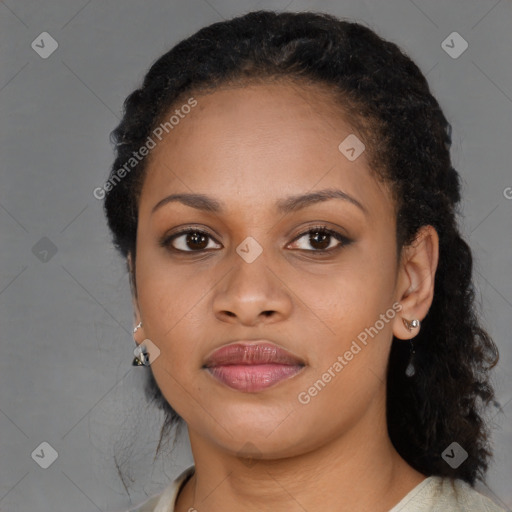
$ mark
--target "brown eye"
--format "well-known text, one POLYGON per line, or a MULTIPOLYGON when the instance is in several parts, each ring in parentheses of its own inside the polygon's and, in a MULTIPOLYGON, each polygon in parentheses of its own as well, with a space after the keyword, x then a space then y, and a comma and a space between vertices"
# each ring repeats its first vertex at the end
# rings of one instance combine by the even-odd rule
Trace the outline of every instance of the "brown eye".
POLYGON ((190 252, 198 252, 209 249, 216 248, 211 246, 210 241, 213 242, 213 238, 206 232, 196 229, 188 229, 175 234, 167 238, 163 243, 164 246, 171 246, 175 251, 190 252))
POLYGON ((299 241, 303 239, 305 240, 298 249, 314 252, 328 252, 349 244, 351 242, 349 239, 337 232, 324 227, 319 227, 315 228, 312 228, 298 236, 294 241, 295 245, 299 241))
POLYGON ((311 246, 317 249, 322 250, 328 249, 332 240, 332 235, 324 232, 317 231, 311 234, 310 232, 309 242, 311 246))

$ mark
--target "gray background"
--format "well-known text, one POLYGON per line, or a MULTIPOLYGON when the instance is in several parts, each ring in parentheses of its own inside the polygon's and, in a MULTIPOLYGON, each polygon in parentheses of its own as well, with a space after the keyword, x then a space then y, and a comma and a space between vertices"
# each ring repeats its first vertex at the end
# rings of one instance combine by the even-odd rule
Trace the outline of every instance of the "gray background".
POLYGON ((119 121, 122 101, 138 84, 151 63, 176 42, 205 25, 252 9, 320 10, 365 23, 380 34, 398 44, 421 66, 453 127, 453 160, 464 181, 464 231, 475 253, 478 295, 485 324, 501 350, 501 360, 494 375, 500 410, 493 413, 495 457, 485 490, 509 510, 512 505, 512 401, 512 350, 510 344, 512 305, 511 239, 512 217, 511 127, 512 121, 512 6, 510 1, 484 0, 305 1, 193 0, 182 1, 6 0, 0 3, 0 93, 1 145, 0 230, 1 250, 0 279, 1 349, 0 368, 0 511, 119 511, 159 491, 192 461, 186 438, 181 439, 174 457, 161 457, 152 463, 162 413, 143 408, 142 369, 131 366, 133 348, 131 304, 125 266, 111 246, 100 203, 91 192, 103 183, 114 156, 107 136, 119 121), (459 58, 451 58, 440 45, 455 30, 470 44, 459 58), (56 51, 45 60, 30 46, 45 30, 59 43, 56 51), (30 455, 45 441, 57 451, 59 457, 45 470, 30 455), (126 489, 117 473, 116 462, 130 477, 126 489), (114 446, 127 446, 126 456, 114 460, 114 446))

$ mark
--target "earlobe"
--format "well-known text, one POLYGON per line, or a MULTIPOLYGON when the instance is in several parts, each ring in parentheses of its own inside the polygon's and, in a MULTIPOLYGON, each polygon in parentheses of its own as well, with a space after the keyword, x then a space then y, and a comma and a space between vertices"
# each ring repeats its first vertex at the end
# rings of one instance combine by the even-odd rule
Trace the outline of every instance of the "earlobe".
POLYGON ((431 226, 422 226, 418 231, 416 238, 409 246, 403 248, 397 284, 397 299, 402 305, 402 316, 395 319, 393 326, 393 335, 400 339, 410 339, 418 334, 421 320, 426 316, 433 300, 435 275, 437 269, 439 248, 439 239, 436 230, 431 226))

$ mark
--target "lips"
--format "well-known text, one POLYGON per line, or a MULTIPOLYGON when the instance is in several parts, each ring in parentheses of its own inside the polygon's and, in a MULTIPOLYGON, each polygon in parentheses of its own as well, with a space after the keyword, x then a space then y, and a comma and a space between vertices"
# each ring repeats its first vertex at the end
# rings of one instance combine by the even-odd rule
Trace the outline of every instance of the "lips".
POLYGON ((271 364, 298 365, 304 365, 303 361, 289 352, 270 342, 237 342, 237 343, 224 346, 214 351, 206 360, 204 366, 208 367, 230 365, 248 365, 271 364))
POLYGON ((271 342, 260 340, 256 342, 249 342, 241 341, 221 347, 208 356, 203 367, 217 380, 234 389, 244 392, 255 392, 263 390, 295 375, 305 367, 305 362, 301 359, 271 342))

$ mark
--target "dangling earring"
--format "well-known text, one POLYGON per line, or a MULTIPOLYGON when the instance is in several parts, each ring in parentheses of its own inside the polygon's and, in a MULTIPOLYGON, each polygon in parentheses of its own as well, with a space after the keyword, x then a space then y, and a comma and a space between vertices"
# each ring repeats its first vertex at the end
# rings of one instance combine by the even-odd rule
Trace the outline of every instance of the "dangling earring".
POLYGON ((416 372, 416 371, 413 360, 415 355, 414 344, 412 340, 410 343, 410 355, 408 364, 405 371, 406 376, 410 378, 414 376, 416 372))
MULTIPOLYGON (((416 371, 414 364, 414 356, 415 354, 414 343, 411 339, 410 346, 410 355, 408 364, 405 371, 406 376, 410 378, 415 375, 416 371)), ((420 327, 420 320, 414 319, 410 322, 403 317, 403 322, 405 326, 411 333, 413 329, 420 327)))
MULTIPOLYGON (((149 354, 147 354, 147 350, 143 342, 140 346, 139 344, 134 351, 135 356, 132 362, 132 365, 137 366, 149 366, 149 354)), ((142 326, 142 322, 139 322, 133 330, 134 335, 142 326)))
POLYGON ((150 363, 149 358, 149 354, 147 353, 147 349, 145 345, 142 343, 141 345, 137 346, 135 350, 134 351, 135 356, 133 360, 132 365, 137 366, 149 366, 150 363))

